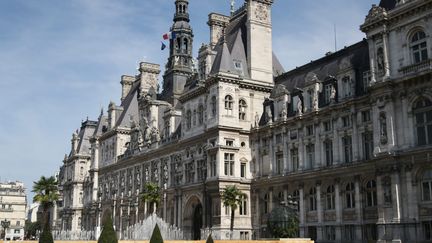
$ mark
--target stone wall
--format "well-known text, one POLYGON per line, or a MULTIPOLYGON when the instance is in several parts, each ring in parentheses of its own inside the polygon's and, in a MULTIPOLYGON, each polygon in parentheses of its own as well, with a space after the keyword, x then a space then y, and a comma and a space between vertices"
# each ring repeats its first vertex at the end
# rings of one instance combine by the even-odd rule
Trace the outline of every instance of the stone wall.
MULTIPOLYGON (((235 240, 231 241, 225 240, 214 240, 215 243, 313 243, 315 242, 309 239, 281 239, 279 240, 261 240, 257 241, 247 240, 235 240)), ((166 243, 205 243, 205 240, 197 241, 171 241, 167 240, 169 241, 163 241, 166 243)), ((97 241, 55 241, 55 243, 97 243, 97 241)), ((149 243, 149 241, 119 241, 119 243, 149 243)), ((37 243, 37 241, 21 241, 21 243, 37 243)))

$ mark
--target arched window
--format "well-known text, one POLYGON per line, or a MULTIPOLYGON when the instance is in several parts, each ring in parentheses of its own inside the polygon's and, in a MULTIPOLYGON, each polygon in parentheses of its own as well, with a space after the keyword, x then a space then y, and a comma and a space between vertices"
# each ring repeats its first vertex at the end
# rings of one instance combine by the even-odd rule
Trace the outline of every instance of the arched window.
POLYGON ((317 207, 317 201, 316 188, 314 187, 312 187, 309 192, 309 211, 316 211, 317 207))
POLYGON ((427 46, 426 36, 425 32, 421 31, 416 31, 411 37, 411 41, 410 45, 414 63, 417 63, 425 61, 428 59, 428 55, 427 46))
POLYGON ((429 99, 421 98, 420 100, 416 102, 413 108, 415 118, 415 122, 417 139, 417 143, 419 146, 423 145, 432 144, 432 103, 429 99))
POLYGON ((346 187, 345 197, 346 207, 347 208, 355 208, 355 190, 354 183, 348 183, 346 187))
POLYGON ((296 205, 297 205, 297 210, 300 211, 300 195, 299 190, 295 190, 292 195, 292 201, 288 203, 292 203, 296 205))
POLYGON ((180 53, 181 43, 181 38, 177 38, 176 41, 176 47, 177 53, 180 53))
POLYGON ((326 209, 329 210, 333 210, 335 207, 335 189, 333 185, 332 185, 328 187, 326 193, 326 209))
POLYGON ((203 106, 201 103, 198 108, 198 124, 201 125, 203 124, 204 118, 204 111, 203 106))
POLYGON ((216 97, 214 96, 212 96, 211 101, 211 108, 213 117, 215 117, 217 112, 217 106, 216 97))
POLYGON ((422 181, 422 200, 425 201, 432 201, 432 170, 428 170, 423 174, 422 181))
POLYGON ((193 112, 193 117, 192 122, 193 120, 192 124, 193 122, 193 126, 196 126, 197 115, 197 111, 195 109, 193 112))
POLYGON ((240 197, 239 212, 240 215, 247 215, 247 206, 248 200, 247 202, 247 197, 248 196, 244 195, 240 197))
POLYGON ((239 103, 239 118, 241 121, 245 121, 246 119, 246 113, 247 105, 245 100, 240 100, 239 103))
POLYGON ((191 123, 192 115, 190 110, 188 110, 186 116, 186 125, 187 129, 191 129, 191 123))
POLYGON ((188 39, 186 38, 184 38, 183 45, 183 49, 182 47, 183 53, 186 53, 184 54, 188 53, 188 39))
POLYGON ((233 105, 234 101, 233 103, 233 97, 229 95, 228 95, 226 96, 225 97, 225 106, 226 114, 228 115, 232 115, 233 105))
POLYGON ((377 206, 377 200, 376 185, 376 181, 374 180, 370 180, 372 181, 368 181, 366 185, 366 206, 368 207, 372 207, 377 206))

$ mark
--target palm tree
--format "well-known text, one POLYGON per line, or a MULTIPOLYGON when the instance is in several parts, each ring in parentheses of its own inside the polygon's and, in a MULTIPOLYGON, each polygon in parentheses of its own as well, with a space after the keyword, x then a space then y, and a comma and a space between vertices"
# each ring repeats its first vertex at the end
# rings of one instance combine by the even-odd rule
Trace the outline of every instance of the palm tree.
POLYGON ((36 193, 33 198, 33 202, 38 202, 42 208, 43 213, 42 216, 42 227, 45 231, 45 229, 49 229, 50 225, 49 220, 49 215, 48 213, 50 209, 59 198, 57 183, 56 179, 52 176, 47 178, 43 175, 38 181, 34 183, 32 192, 36 193))
POLYGON ((242 192, 234 185, 230 185, 232 186, 227 186, 224 190, 221 196, 225 207, 230 207, 231 209, 231 216, 230 229, 231 233, 230 234, 230 238, 232 238, 234 223, 234 219, 235 211, 242 201, 242 196, 243 198, 246 194, 242 192))
POLYGON ((151 182, 147 182, 144 186, 144 191, 142 195, 141 194, 141 199, 144 203, 148 202, 152 207, 153 208, 153 212, 156 212, 156 210, 161 200, 160 190, 159 186, 155 183, 151 182))

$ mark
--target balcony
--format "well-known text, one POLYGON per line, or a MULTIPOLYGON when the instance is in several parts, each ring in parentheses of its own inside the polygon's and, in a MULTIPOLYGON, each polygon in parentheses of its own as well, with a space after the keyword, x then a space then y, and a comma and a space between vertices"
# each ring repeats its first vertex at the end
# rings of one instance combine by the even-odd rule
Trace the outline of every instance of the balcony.
POLYGON ((0 212, 13 212, 13 208, 0 208, 0 212))
POLYGON ((404 75, 406 75, 415 73, 428 70, 432 70, 432 59, 428 59, 428 60, 411 65, 404 67, 398 70, 404 75))

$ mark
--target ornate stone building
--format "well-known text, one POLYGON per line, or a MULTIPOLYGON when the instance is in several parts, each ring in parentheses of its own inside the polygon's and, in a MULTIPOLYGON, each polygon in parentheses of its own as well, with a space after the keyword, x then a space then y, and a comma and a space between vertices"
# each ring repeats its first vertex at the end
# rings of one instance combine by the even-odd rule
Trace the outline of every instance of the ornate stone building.
MULTIPOLYGON (((149 181, 156 182, 162 189, 162 202, 156 211, 168 222, 181 227, 189 239, 200 239, 200 229, 210 228, 222 238, 229 238, 230 213, 222 204, 220 193, 228 185, 236 185, 246 194, 235 216, 235 237, 244 239, 269 237, 268 216, 273 209, 284 206, 290 201, 297 202, 300 221, 300 236, 313 238, 318 242, 425 242, 432 239, 432 178, 431 155, 432 134, 431 33, 432 0, 383 0, 372 8, 360 28, 367 36, 360 42, 288 72, 284 71, 272 50, 271 0, 246 0, 244 5, 229 16, 213 13, 209 15, 210 43, 200 47, 197 63, 192 56, 193 32, 189 23, 188 0, 175 0, 176 12, 171 30, 177 35, 170 43, 170 55, 163 74, 162 91, 158 92, 159 65, 141 62, 139 75, 121 77, 122 95, 120 106, 112 102, 106 115, 102 112, 98 120, 83 123, 80 140, 86 140, 85 158, 79 159, 86 169, 83 180, 77 180, 78 193, 82 192, 80 223, 70 223, 88 231, 98 227, 105 216, 111 215, 118 232, 142 219, 153 210, 152 206, 138 200, 144 184, 149 181)), ((73 196, 64 190, 65 198, 73 196)))
POLYGON ((24 229, 26 217, 26 212, 27 202, 24 184, 20 182, 0 182, 0 222, 6 221, 9 222, 9 226, 6 229, 2 228, 1 231, 2 239, 9 240, 24 240, 24 229))

